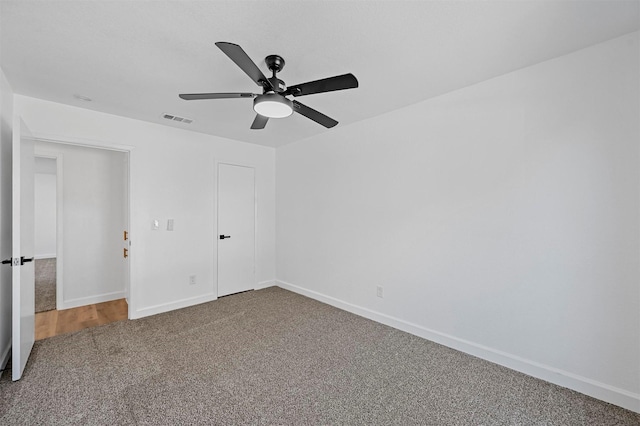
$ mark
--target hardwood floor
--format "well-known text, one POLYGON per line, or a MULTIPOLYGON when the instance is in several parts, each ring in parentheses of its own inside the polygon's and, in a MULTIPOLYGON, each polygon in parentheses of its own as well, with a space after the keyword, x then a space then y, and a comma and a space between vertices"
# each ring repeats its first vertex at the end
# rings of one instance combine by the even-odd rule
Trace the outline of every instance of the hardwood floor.
POLYGON ((128 306, 125 299, 116 300, 97 304, 88 305, 60 311, 54 310, 36 313, 35 318, 35 340, 38 340, 87 328, 106 324, 117 321, 123 320, 128 318, 128 306))

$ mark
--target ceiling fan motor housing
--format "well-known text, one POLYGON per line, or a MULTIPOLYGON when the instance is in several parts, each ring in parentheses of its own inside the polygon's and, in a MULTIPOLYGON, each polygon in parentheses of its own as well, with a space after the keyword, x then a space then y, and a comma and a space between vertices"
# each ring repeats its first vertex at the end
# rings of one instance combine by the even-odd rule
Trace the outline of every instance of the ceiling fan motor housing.
MULTIPOLYGON (((273 78, 268 78, 269 81, 276 92, 282 92, 286 91, 286 87, 285 83, 281 80, 275 77, 271 77, 273 78)), ((270 90, 265 90, 265 92, 270 90)))

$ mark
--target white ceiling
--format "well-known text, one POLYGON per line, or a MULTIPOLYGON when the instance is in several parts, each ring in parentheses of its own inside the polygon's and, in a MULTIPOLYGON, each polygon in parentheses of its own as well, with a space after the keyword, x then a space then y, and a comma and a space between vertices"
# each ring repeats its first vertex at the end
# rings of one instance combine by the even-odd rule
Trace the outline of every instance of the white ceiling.
POLYGON ((289 85, 350 72, 358 77, 360 88, 296 98, 340 122, 339 127, 362 120, 637 30, 639 29, 639 1, 353 1, 54 1, 1 1, 0 6, 0 63, 15 93, 267 146, 279 146, 329 130, 300 115, 269 122, 265 130, 249 130, 254 116, 251 99, 182 101, 177 93, 210 92, 257 92, 258 87, 213 44, 218 40, 240 44, 266 75, 265 55, 280 54, 287 63, 279 77, 289 85), (172 123, 160 117, 165 112, 194 119, 191 125, 172 123), (77 100, 74 93, 94 99, 91 103, 77 100))

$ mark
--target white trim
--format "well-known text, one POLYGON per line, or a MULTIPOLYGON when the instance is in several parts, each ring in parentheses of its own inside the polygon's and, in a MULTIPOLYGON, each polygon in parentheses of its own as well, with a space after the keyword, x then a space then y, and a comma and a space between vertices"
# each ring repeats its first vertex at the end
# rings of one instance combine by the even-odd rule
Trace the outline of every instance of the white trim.
POLYGON ((123 242, 127 251, 127 255, 125 268, 126 272, 125 283, 125 298, 129 307, 131 306, 131 297, 130 299, 131 291, 131 234, 130 230, 131 226, 131 184, 130 186, 131 176, 130 168, 131 160, 131 153, 129 150, 124 152, 126 159, 126 169, 125 173, 126 177, 126 182, 125 189, 127 193, 125 197, 126 203, 126 212, 125 216, 126 222, 123 231, 127 231, 127 240, 123 242))
POLYGON ((125 297, 125 291, 116 291, 118 292, 113 292, 90 296, 72 299, 68 300, 64 300, 60 303, 61 307, 57 310, 63 310, 92 304, 101 303, 114 300, 121 299, 125 297))
POLYGON ((56 254, 54 253, 52 254, 48 254, 34 255, 34 257, 36 260, 40 260, 47 259, 56 258, 56 254))
POLYGON ((11 356, 11 351, 12 347, 11 342, 11 337, 10 337, 6 344, 6 348, 0 357, 0 370, 4 370, 5 367, 7 363, 11 356))
POLYGON ((133 146, 123 145, 81 138, 67 136, 65 135, 55 135, 34 131, 32 133, 32 137, 37 140, 45 142, 50 142, 60 144, 79 146, 125 152, 129 152, 135 149, 133 146))
POLYGON ((214 166, 212 171, 213 195, 213 203, 212 210, 215 216, 213 222, 214 233, 213 236, 213 257, 212 261, 213 267, 213 281, 212 292, 217 298, 218 290, 218 242, 219 244, 218 235, 218 160, 214 155, 213 162, 214 166))
POLYGON ((132 245, 136 235, 135 230, 134 221, 132 221, 133 213, 135 210, 135 191, 133 174, 134 166, 134 157, 137 162, 137 155, 135 149, 131 148, 127 151, 128 161, 127 177, 128 193, 128 202, 127 221, 129 242, 128 261, 127 271, 129 275, 128 282, 127 300, 128 306, 128 317, 131 319, 136 311, 139 299, 138 289, 135 285, 135 268, 134 261, 136 253, 132 245))
POLYGON ((257 284, 255 288, 255 290, 258 290, 274 286, 276 286, 276 280, 265 280, 267 281, 262 281, 257 284))
POLYGON ((160 304, 148 307, 142 308, 134 312, 132 316, 130 313, 130 319, 137 319, 145 317, 192 306, 216 300, 218 299, 214 293, 211 293, 203 295, 184 299, 168 303, 160 304))
POLYGON ((520 372, 590 396, 633 411, 640 413, 640 395, 629 391, 612 386, 566 371, 530 360, 453 336, 433 330, 378 312, 356 305, 280 280, 275 280, 278 286, 355 314, 423 338, 520 372))

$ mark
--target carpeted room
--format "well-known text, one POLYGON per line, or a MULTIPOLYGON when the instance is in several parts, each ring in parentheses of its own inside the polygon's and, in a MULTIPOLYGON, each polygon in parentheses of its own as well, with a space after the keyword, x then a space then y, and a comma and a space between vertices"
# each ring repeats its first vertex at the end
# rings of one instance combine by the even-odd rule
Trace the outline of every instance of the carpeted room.
MULTIPOLYGON (((20 115, 38 138, 80 144, 126 147, 131 156, 131 267, 130 320, 37 342, 21 381, 10 383, 3 374, 2 393, 13 401, 2 414, 15 422, 52 418, 100 423, 111 413, 123 423, 177 422, 179 418, 222 423, 342 423, 635 424, 640 388, 638 310, 638 2, 481 2, 273 3, 271 8, 251 3, 133 3, 81 2, 52 6, 26 2, 2 2, 2 171, 7 175, 10 116, 20 115), (265 73, 265 55, 281 54, 288 63, 278 76, 289 84, 352 72, 359 80, 359 88, 298 99, 341 122, 329 130, 299 115, 269 122, 263 130, 248 129, 255 114, 244 99, 183 102, 178 93, 241 91, 256 87, 215 45, 219 41, 238 42, 265 73), (255 169, 256 212, 254 292, 217 298, 218 258, 221 243, 216 215, 216 166, 221 162, 248 165, 255 169), (85 398, 63 398, 87 380, 94 382, 100 382, 85 398), (163 112, 194 118, 193 125, 165 121, 163 112), (295 40, 273 30, 273 21, 287 21, 295 40), (50 362, 70 373, 51 379, 50 362), (238 32, 237 21, 254 22, 254 28, 238 32), (85 72, 68 69, 54 51, 85 72), (39 407, 20 405, 32 394, 39 407), (34 53, 28 70, 24 68, 26 50, 34 53), (314 25, 292 18, 317 16, 314 25), (55 50, 43 35, 60 44, 55 50), (82 102, 72 94, 94 97, 82 102), (114 393, 99 392, 107 384, 114 393)), ((6 284, 10 278, 5 267, 3 273, 1 345, 9 339, 6 284)), ((3 177, 2 235, 8 235, 7 182, 3 177)))
POLYGON ((123 321, 49 339, 36 344, 27 376, 13 384, 5 373, 0 381, 3 400, 0 416, 6 424, 340 424, 538 424, 542 423, 574 425, 637 424, 639 416, 631 412, 446 347, 282 289, 275 287, 225 297, 216 301, 134 321, 123 321))

